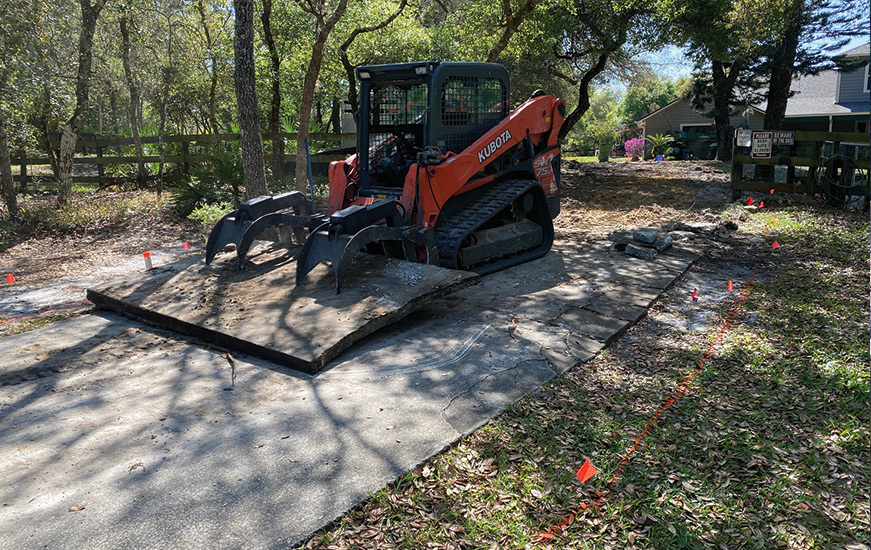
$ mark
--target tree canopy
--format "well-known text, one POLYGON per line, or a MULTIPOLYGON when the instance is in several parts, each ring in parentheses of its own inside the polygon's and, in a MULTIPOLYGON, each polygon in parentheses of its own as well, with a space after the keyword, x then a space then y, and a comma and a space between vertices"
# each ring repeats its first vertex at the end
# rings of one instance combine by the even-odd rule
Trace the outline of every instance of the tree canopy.
MULTIPOLYGON (((418 60, 495 61, 511 68, 513 105, 517 105, 538 88, 566 99, 568 110, 562 136, 570 135, 590 107, 594 92, 617 82, 627 87, 615 113, 617 124, 628 124, 679 95, 673 82, 653 74, 639 55, 672 43, 680 46, 709 80, 710 112, 728 132, 726 119, 741 79, 756 78, 762 87, 770 80, 830 68, 832 54, 850 37, 868 29, 866 0, 712 0, 449 0, 245 0, 252 7, 253 111, 263 123, 263 132, 337 130, 344 105, 357 103, 353 70, 358 65, 418 60)), ((239 101, 234 83, 237 0, 7 0, 0 8, 0 165, 0 188, 9 206, 8 155, 47 150, 46 144, 60 135, 96 134, 105 137, 239 131, 239 101)), ((284 144, 276 142, 266 174, 268 182, 280 178, 284 144)), ((50 155, 61 180, 70 168, 69 159, 50 155)))

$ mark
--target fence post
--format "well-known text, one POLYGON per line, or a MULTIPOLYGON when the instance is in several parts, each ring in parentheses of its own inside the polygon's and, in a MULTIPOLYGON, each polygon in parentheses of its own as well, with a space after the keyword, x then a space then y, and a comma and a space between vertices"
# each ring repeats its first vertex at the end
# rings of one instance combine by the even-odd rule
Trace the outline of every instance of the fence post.
POLYGON ((183 169, 186 174, 190 173, 191 166, 188 160, 188 157, 190 153, 189 148, 189 142, 185 140, 182 144, 182 150, 184 161, 183 165, 183 169))
POLYGON ((742 193, 741 189, 736 189, 736 184, 741 182, 743 174, 743 166, 739 161, 735 160, 736 156, 735 151, 737 147, 737 129, 732 137, 732 163, 733 163, 731 175, 732 191, 732 200, 736 200, 740 198, 742 193))
MULTIPOLYGON (((816 173, 819 166, 811 166, 808 171, 807 185, 805 189, 806 194, 812 196, 816 191, 815 187, 816 181, 816 173)), ((823 142, 818 140, 813 142, 811 157, 815 162, 819 163, 821 159, 822 148, 823 142)))
MULTIPOLYGON (((99 180, 98 181, 98 188, 102 188, 104 183, 105 171, 105 165, 101 163, 97 163, 97 168, 99 180)), ((97 146, 96 148, 97 156, 98 160, 101 160, 103 156, 103 146, 97 146)))
POLYGON ((20 160, 20 193, 27 193, 27 173, 26 152, 22 150, 20 160))

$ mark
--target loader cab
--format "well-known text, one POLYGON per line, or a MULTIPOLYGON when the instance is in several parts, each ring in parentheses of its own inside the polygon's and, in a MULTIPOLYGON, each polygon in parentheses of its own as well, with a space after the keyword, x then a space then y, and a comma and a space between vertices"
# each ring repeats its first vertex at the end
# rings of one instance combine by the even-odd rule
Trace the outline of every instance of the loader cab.
POLYGON ((361 86, 357 144, 360 179, 360 195, 400 197, 406 176, 417 156, 425 147, 436 146, 443 152, 460 153, 509 114, 509 76, 506 67, 495 64, 447 62, 417 62, 413 63, 358 67, 357 76, 361 86))

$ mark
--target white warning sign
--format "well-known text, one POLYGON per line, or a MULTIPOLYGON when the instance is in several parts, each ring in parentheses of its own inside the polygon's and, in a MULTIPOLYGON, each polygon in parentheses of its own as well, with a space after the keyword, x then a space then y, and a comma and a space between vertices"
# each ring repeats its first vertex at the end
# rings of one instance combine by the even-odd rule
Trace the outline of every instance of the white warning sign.
POLYGON ((751 140, 751 158, 758 159, 766 159, 771 158, 772 148, 772 132, 768 131, 769 132, 753 132, 751 140))

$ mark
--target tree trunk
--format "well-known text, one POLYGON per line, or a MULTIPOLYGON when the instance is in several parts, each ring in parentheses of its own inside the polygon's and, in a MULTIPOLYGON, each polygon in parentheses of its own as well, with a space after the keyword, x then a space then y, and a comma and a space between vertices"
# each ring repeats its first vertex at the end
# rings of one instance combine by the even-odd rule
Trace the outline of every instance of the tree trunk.
MULTIPOLYGON (((9 217, 11 221, 16 221, 18 217, 19 211, 17 203, 17 197, 14 182, 11 171, 11 161, 8 146, 8 141, 5 123, 5 115, 2 111, 2 104, 0 104, 0 193, 9 213, 9 217)), ((5 90, 8 74, 5 70, 0 77, 0 90, 5 90)))
POLYGON ((347 56, 347 51, 357 37, 361 34, 377 31, 384 28, 395 20, 402 12, 407 4, 407 0, 402 0, 396 10, 388 18, 377 24, 368 27, 356 28, 345 42, 339 48, 340 59, 345 69, 349 85, 348 100, 352 112, 356 113, 358 106, 358 101, 355 68, 347 56))
POLYGON ((593 79, 605 69, 610 54, 622 46, 618 45, 614 49, 610 49, 599 54, 596 64, 591 67, 582 77, 579 84, 578 97, 578 103, 576 107, 570 114, 566 116, 559 133, 560 141, 564 140, 567 135, 580 120, 584 113, 588 110, 590 105, 589 94, 590 85, 593 79))
POLYGON ((520 26, 534 9, 541 0, 527 0, 525 4, 520 9, 517 14, 513 13, 510 0, 502 0, 502 10, 505 17, 505 25, 502 30, 500 38, 487 55, 487 62, 494 62, 502 52, 508 45, 513 35, 518 31, 520 26))
POLYGON ((307 178, 307 164, 305 142, 308 138, 311 121, 315 89, 327 40, 332 30, 343 14, 347 6, 347 0, 339 0, 334 12, 326 20, 323 13, 312 13, 317 19, 315 38, 311 60, 304 79, 303 90, 300 108, 296 158, 295 181, 296 190, 305 191, 307 178))
POLYGON ((268 48, 272 71, 271 78, 272 89, 270 119, 270 133, 272 144, 272 176, 274 180, 282 180, 284 176, 284 158, 285 146, 284 139, 281 135, 280 115, 281 103, 280 68, 281 62, 272 32, 271 25, 272 0, 263 0, 263 12, 261 16, 264 38, 268 48))
POLYGON ((339 99, 334 97, 331 104, 331 112, 329 122, 328 124, 330 129, 328 131, 335 133, 341 133, 341 103, 339 99))
POLYGON ((793 75, 796 55, 802 30, 801 17, 804 6, 804 0, 795 0, 791 6, 793 10, 791 22, 775 51, 772 57, 771 74, 768 91, 768 98, 764 122, 764 130, 781 130, 784 119, 793 75))
MULTIPOLYGON (((48 79, 42 79, 43 91, 43 107, 39 122, 43 143, 49 159, 53 177, 56 183, 60 183, 60 177, 59 156, 54 147, 51 138, 49 124, 49 110, 51 103, 51 96, 48 79)), ((22 184, 22 193, 27 188, 22 184)))
POLYGON ((162 87, 163 85, 162 95, 160 103, 160 111, 158 133, 158 151, 159 159, 157 179, 157 193, 159 197, 163 189, 163 180, 165 168, 165 143, 164 139, 166 120, 166 114, 173 74, 172 58, 173 48, 173 36, 172 23, 169 19, 167 20, 169 33, 167 51, 167 65, 163 70, 162 87))
POLYGON ((255 87, 255 70, 253 48, 254 29, 253 20, 253 0, 234 0, 235 16, 235 38, 234 42, 235 60, 234 84, 238 107, 243 175, 247 199, 268 194, 266 182, 259 113, 255 87))
POLYGON ((82 28, 79 36, 78 53, 78 67, 76 79, 76 105, 73 115, 64 126, 60 147, 60 180, 58 186, 58 206, 65 206, 71 197, 73 160, 77 141, 81 129, 87 120, 88 116, 89 88, 92 59, 93 39, 97 19, 107 0, 95 0, 92 6, 88 0, 80 0, 82 16, 82 28))
POLYGON ((216 117, 216 91, 218 79, 217 59, 214 53, 214 47, 207 21, 205 11, 202 0, 198 0, 196 6, 199 13, 202 27, 205 35, 211 67, 208 106, 208 119, 211 126, 211 131, 217 133, 219 129, 216 117))
POLYGON ((117 113, 117 93, 113 84, 110 90, 110 121, 112 132, 113 137, 119 137, 120 131, 117 113))
POLYGON ((733 62, 727 72, 724 62, 712 60, 713 94, 715 130, 717 138, 717 160, 727 162, 732 160, 732 141, 730 117, 732 90, 741 69, 737 62, 733 62))
POLYGON ((312 115, 312 110, 315 88, 321 64, 323 52, 329 32, 318 31, 318 33, 312 53, 312 58, 306 73, 303 86, 303 94, 300 108, 297 138, 297 149, 295 163, 295 188, 300 191, 306 191, 307 173, 307 163, 305 142, 308 138, 312 115))
POLYGON ((147 172, 143 158, 144 156, 139 127, 137 112, 137 106, 140 100, 139 91, 135 81, 130 60, 130 43, 128 27, 128 20, 126 14, 120 18, 120 30, 122 37, 122 58, 124 71, 129 93, 130 99, 128 112, 130 121, 131 130, 137 162, 137 187, 140 189, 145 189, 147 185, 147 172))

